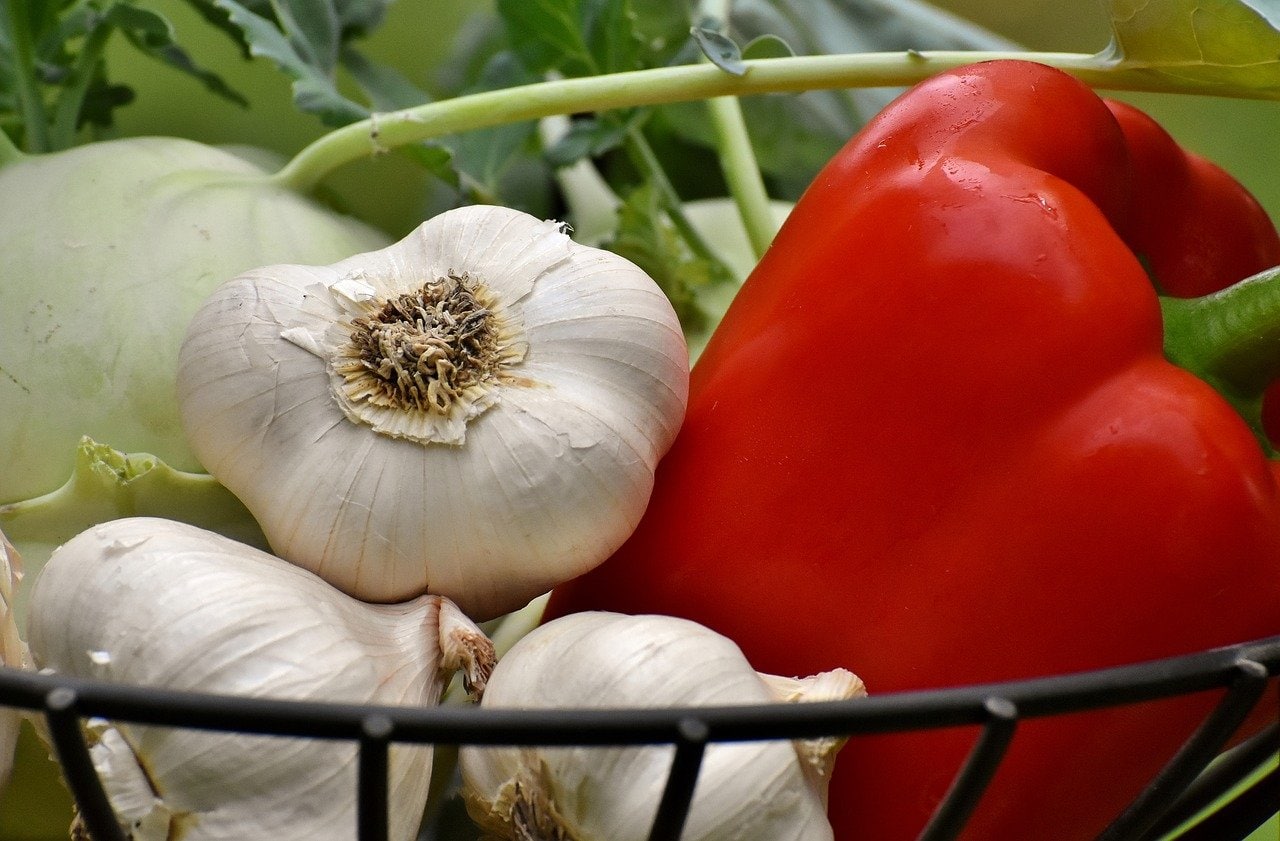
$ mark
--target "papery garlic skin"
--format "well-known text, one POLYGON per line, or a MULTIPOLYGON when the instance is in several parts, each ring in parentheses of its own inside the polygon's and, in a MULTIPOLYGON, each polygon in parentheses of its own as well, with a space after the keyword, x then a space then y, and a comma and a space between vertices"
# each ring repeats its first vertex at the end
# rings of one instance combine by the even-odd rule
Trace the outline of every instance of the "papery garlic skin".
MULTIPOLYGON (((696 623, 670 617, 587 612, 562 617, 538 628, 516 643, 493 671, 482 706, 489 708, 622 708, 761 704, 805 700, 847 698, 866 694, 859 678, 844 670, 830 671, 814 682, 772 682, 755 673, 733 642, 696 623)), ((459 756, 468 813, 495 839, 561 838, 573 841, 645 841, 671 767, 674 747, 490 748, 463 746, 459 756)), ((831 742, 820 757, 811 742, 766 741, 746 743, 712 743, 706 750, 682 841, 769 839, 773 841, 822 841, 833 837, 825 812, 825 775, 840 744, 831 742)))
MULTIPOLYGON (((20 555, 0 530, 0 668, 21 668, 27 665, 26 647, 19 634, 15 616, 15 605, 22 574, 22 565, 20 555)), ((4 789, 12 770, 21 717, 17 709, 0 705, 0 790, 4 789)))
MULTIPOLYGON (((190 444, 205 467, 239 497, 259 521, 274 551, 363 600, 395 601, 427 592, 447 596, 479 621, 506 613, 601 562, 631 533, 649 500, 656 463, 671 445, 684 414, 688 385, 688 351, 671 303, 651 279, 623 257, 575 244, 557 224, 501 207, 471 206, 437 215, 398 244, 326 267, 276 266, 252 271, 223 285, 195 316, 180 356, 179 401, 190 444), (494 333, 476 353, 493 364, 479 380, 438 398, 448 408, 428 413, 374 405, 361 382, 344 391, 344 373, 351 376, 353 323, 377 318, 390 302, 444 279, 473 284, 494 333)), ((399 366, 423 360, 424 339, 399 366)))
MULTIPOLYGON (((397 605, 368 605, 347 597, 305 570, 211 532, 167 520, 132 517, 92 527, 57 550, 37 578, 30 603, 28 638, 35 666, 57 673, 144 686, 258 697, 417 706, 434 705, 452 672, 464 668, 473 682, 484 683, 493 652, 485 636, 446 599, 428 596, 397 605)), ((253 839, 348 841, 355 836, 356 748, 354 742, 256 736, 92 721, 92 759, 125 829, 135 841, 247 841, 253 839)), ((391 747, 390 838, 406 841, 414 837, 425 801, 432 759, 431 747, 400 745, 391 747)))

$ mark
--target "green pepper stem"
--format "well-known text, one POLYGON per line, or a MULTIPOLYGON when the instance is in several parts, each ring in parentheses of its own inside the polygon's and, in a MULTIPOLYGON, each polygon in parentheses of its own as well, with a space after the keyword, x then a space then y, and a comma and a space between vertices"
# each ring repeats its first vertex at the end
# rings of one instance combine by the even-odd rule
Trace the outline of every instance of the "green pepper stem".
POLYGON ((375 116, 332 131, 303 149, 271 179, 279 185, 307 192, 337 168, 388 149, 469 130, 563 114, 757 94, 854 87, 910 86, 942 71, 978 61, 1014 58, 1042 63, 1065 70, 1091 86, 1117 90, 1213 93, 1226 96, 1276 98, 1276 90, 1224 88, 1209 90, 1169 74, 1153 73, 1141 67, 1129 67, 1092 54, 1001 51, 898 52, 786 57, 744 61, 745 75, 735 76, 707 62, 541 82, 452 98, 375 116))
POLYGON ((1220 291, 1202 297, 1189 299, 1161 297, 1161 306, 1164 323, 1164 345, 1166 356, 1173 362, 1205 379, 1237 407, 1265 442, 1260 417, 1262 396, 1270 384, 1280 378, 1280 266, 1262 272, 1220 291))

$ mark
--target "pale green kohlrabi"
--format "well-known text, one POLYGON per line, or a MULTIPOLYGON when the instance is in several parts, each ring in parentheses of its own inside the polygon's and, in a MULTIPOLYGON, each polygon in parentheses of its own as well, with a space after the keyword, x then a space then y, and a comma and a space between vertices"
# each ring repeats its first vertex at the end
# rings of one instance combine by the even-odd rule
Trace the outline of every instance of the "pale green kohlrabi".
MULTIPOLYGON (((212 507, 223 522, 249 516, 201 477, 188 477, 157 464, 157 459, 182 471, 200 470, 185 443, 173 395, 177 353, 191 314, 216 285, 247 269, 274 263, 327 263, 389 244, 384 234, 268 181, 266 171, 242 156, 194 142, 170 138, 137 138, 94 143, 47 155, 0 155, 0 238, 0 490, 0 524, 26 558, 29 581, 53 546, 95 521, 128 514, 149 514, 199 520, 208 505, 181 501, 195 488, 226 503, 212 507), (129 458, 91 442, 80 443, 84 435, 122 452, 155 454, 129 458), (68 483, 79 461, 78 478, 68 483)), ((239 525, 241 539, 252 525, 239 525)))

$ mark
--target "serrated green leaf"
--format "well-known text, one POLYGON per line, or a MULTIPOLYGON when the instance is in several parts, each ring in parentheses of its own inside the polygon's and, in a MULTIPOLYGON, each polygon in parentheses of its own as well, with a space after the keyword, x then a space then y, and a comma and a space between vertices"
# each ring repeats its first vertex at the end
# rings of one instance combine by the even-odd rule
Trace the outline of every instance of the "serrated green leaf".
POLYGON ((336 67, 341 43, 341 33, 338 15, 332 0, 270 0, 277 25, 299 57, 309 65, 327 75, 332 73, 336 67))
POLYGON ((743 63, 741 51, 736 43, 732 39, 718 31, 702 27, 693 27, 691 31, 692 36, 706 58, 722 70, 736 76, 743 76, 748 71, 743 63))
POLYGON ((577 0, 497 0, 497 10, 507 29, 512 47, 522 64, 531 72, 540 74, 557 69, 567 75, 586 75, 598 72, 577 24, 577 0))
POLYGON ((635 29, 635 19, 628 0, 497 0, 497 10, 506 28, 513 51, 528 70, 537 74, 556 71, 568 76, 593 75, 635 69, 639 66, 640 40, 635 29))
POLYGON ((292 86, 295 104, 302 110, 316 115, 329 125, 342 125, 365 118, 370 113, 366 107, 350 100, 340 93, 333 78, 297 52, 293 42, 278 29, 275 23, 253 12, 236 0, 214 0, 217 6, 228 14, 230 20, 243 34, 252 55, 271 61, 294 80, 292 86))
POLYGON ((605 73, 620 72, 637 69, 640 65, 641 40, 636 30, 636 18, 631 8, 630 0, 579 0, 582 30, 585 34, 588 49, 600 71, 605 73))
POLYGON ((336 0, 335 7, 343 40, 368 34, 382 24, 391 0, 336 0))
POLYGON ((706 315, 698 306, 696 291, 714 284, 731 280, 722 264, 698 256, 682 237, 663 211, 661 198, 653 186, 647 182, 637 187, 625 196, 618 212, 618 228, 613 238, 604 247, 632 261, 652 277, 670 300, 686 331, 700 331, 705 327, 706 315))
POLYGON ((567 166, 584 158, 600 156, 620 146, 628 133, 639 126, 647 116, 648 112, 643 110, 634 110, 627 114, 611 113, 599 118, 588 118, 574 121, 567 132, 554 144, 545 150, 544 154, 548 162, 555 167, 567 166))
POLYGON ((145 54, 201 82, 207 90, 227 100, 246 107, 248 103, 244 96, 233 89, 217 74, 197 66, 189 54, 178 45, 175 32, 169 21, 155 12, 131 5, 116 4, 108 11, 107 20, 121 31, 134 47, 145 54))
POLYGON ((372 104, 373 110, 385 112, 421 105, 431 101, 431 97, 396 69, 388 65, 371 61, 363 53, 351 46, 344 46, 341 53, 341 63, 372 104))
POLYGON ((1272 0, 1108 0, 1113 39, 1100 58, 1124 67, 1175 78, 1194 87, 1202 87, 1209 93, 1242 89, 1280 92, 1280 7, 1272 0))

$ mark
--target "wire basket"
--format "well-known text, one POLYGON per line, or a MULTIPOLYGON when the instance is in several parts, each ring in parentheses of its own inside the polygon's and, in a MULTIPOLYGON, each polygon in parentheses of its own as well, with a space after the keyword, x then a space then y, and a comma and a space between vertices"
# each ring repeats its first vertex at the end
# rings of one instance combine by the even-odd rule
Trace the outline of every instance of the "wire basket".
MULTIPOLYGON (((780 705, 618 710, 503 710, 448 706, 427 709, 271 700, 162 690, 0 668, 0 705, 35 711, 45 717, 57 756, 85 827, 96 841, 126 841, 91 761, 81 721, 93 717, 161 726, 357 742, 357 840, 386 841, 388 830, 388 749, 393 742, 447 745, 675 745, 674 759, 649 837, 650 841, 679 841, 705 749, 710 742, 852 736, 963 725, 980 725, 981 733, 919 839, 934 841, 958 837, 1013 739, 1019 720, 1128 704, 1214 689, 1227 691, 1162 770, 1098 838, 1117 841, 1155 838, 1177 827, 1254 775, 1280 751, 1280 728, 1274 720, 1263 731, 1222 754, 1223 748, 1280 673, 1279 636, 1177 657, 1076 674, 953 688, 895 693, 850 700, 780 705)), ((1280 770, 1274 767, 1181 838, 1187 841, 1229 841, 1247 836, 1280 808, 1280 770)))

